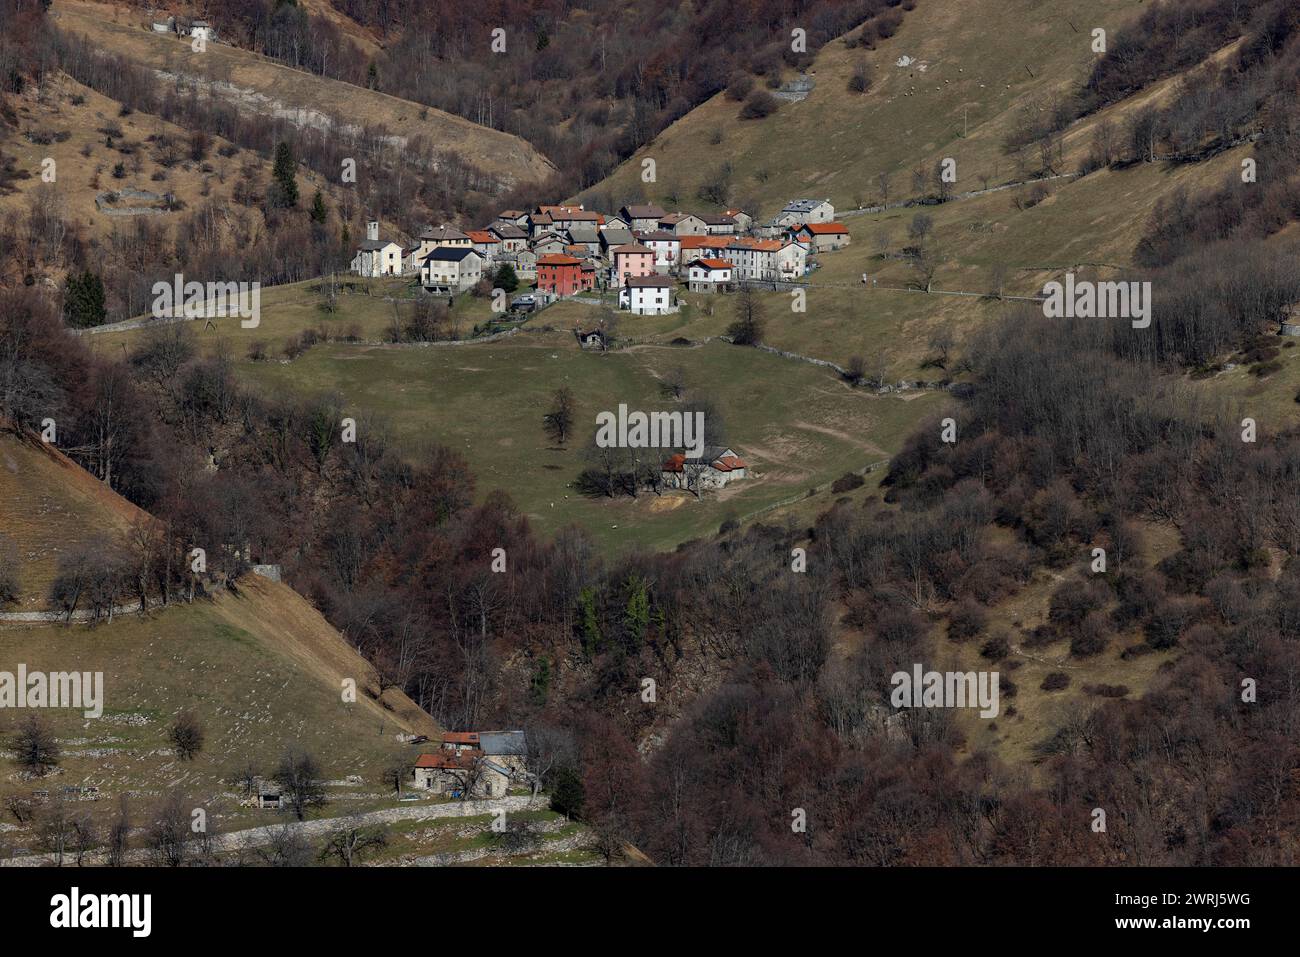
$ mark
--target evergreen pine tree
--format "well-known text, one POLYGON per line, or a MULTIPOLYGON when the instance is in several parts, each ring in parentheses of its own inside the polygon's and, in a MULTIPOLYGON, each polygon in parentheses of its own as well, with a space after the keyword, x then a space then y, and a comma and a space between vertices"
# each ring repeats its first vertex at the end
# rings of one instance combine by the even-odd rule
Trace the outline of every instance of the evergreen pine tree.
POLYGON ((105 292, 102 280, 98 275, 87 270, 80 275, 69 275, 66 286, 65 313, 69 324, 78 328, 84 328, 101 325, 106 320, 105 292))
POLYGON ((325 224, 327 217, 327 212, 321 191, 317 189, 314 195, 310 216, 312 220, 319 224, 325 224))
POLYGON ((276 147, 273 170, 274 189, 273 194, 273 205, 288 208, 296 207, 298 200, 298 188, 296 182, 296 164, 290 147, 287 142, 281 142, 276 147))

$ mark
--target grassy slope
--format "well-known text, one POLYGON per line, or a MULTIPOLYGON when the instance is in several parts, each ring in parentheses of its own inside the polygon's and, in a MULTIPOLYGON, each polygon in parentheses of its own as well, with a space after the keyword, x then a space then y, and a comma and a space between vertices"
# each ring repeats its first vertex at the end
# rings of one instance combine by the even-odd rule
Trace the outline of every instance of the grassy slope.
POLYGON ((434 146, 451 146, 482 171, 508 184, 538 180, 553 171, 550 162, 520 138, 483 127, 453 115, 372 90, 290 69, 258 54, 220 43, 210 44, 204 54, 193 54, 188 44, 168 35, 149 32, 145 14, 102 4, 61 0, 52 7, 59 27, 89 34, 99 43, 156 70, 215 78, 255 94, 242 100, 246 107, 268 112, 276 108, 309 111, 325 107, 333 114, 359 123, 382 124, 395 134, 412 138, 422 134, 434 146), (258 94, 265 99, 253 104, 258 94))
MULTIPOLYGON (((189 131, 152 115, 134 112, 124 117, 120 115, 121 104, 59 74, 50 81, 45 98, 25 97, 17 100, 21 131, 40 130, 68 134, 64 141, 40 145, 21 135, 11 136, 3 145, 4 152, 17 158, 16 167, 30 171, 31 178, 14 182, 15 192, 0 197, 0 211, 26 212, 33 192, 42 185, 42 161, 47 158, 55 160, 56 183, 63 216, 99 238, 117 230, 133 229, 137 217, 105 215, 96 208, 97 194, 127 188, 174 194, 191 211, 211 201, 219 207, 237 208, 231 197, 241 167, 251 164, 260 171, 262 181, 270 178, 271 164, 250 151, 242 150, 229 159, 218 155, 217 149, 229 144, 215 136, 206 163, 212 172, 188 158, 189 131), (166 170, 157 163, 149 136, 167 135, 181 146, 182 161, 166 170), (134 173, 131 157, 107 145, 103 129, 116 124, 124 135, 115 145, 133 147, 143 158, 141 173, 134 173), (115 179, 111 173, 118 162, 125 165, 125 178, 115 179), (160 170, 167 177, 159 182, 151 177, 160 170), (79 105, 71 101, 78 96, 85 100, 79 105), (205 180, 210 194, 203 196, 205 180)), ((299 187, 309 195, 319 188, 328 196, 335 190, 306 168, 299 169, 299 187)), ((173 215, 145 216, 150 225, 172 222, 173 215)), ((132 201, 122 201, 121 206, 139 205, 132 201)))
POLYGON ((713 532, 726 517, 740 517, 799 496, 847 471, 881 461, 897 448, 917 413, 937 409, 941 397, 927 393, 911 401, 871 396, 848 389, 826 370, 718 342, 692 348, 646 345, 603 356, 581 352, 567 332, 525 333, 503 342, 452 347, 319 346, 292 363, 240 363, 241 374, 267 392, 340 392, 351 407, 376 412, 390 421, 397 437, 413 450, 437 441, 465 453, 483 490, 505 488, 544 534, 575 521, 615 550, 640 545, 667 549, 687 538, 713 532), (594 432, 595 413, 625 402, 633 409, 672 408, 659 394, 657 377, 676 365, 686 370, 688 383, 718 401, 732 443, 758 471, 758 477, 698 501, 683 493, 611 501, 586 499, 567 486, 583 467, 577 439, 565 450, 553 449, 541 430, 541 417, 555 388, 568 384, 578 397, 578 426, 594 432))
POLYGON ((50 585, 56 573, 59 557, 72 547, 100 536, 117 537, 148 516, 107 488, 56 449, 33 441, 20 440, 8 432, 0 434, 0 532, 14 540, 19 549, 20 603, 14 610, 45 610, 50 585))
POLYGON ((908 170, 920 159, 929 171, 938 157, 953 156, 958 162, 958 190, 979 188, 985 175, 994 183, 1013 179, 1014 167, 1000 148, 1019 108, 1075 86, 1093 58, 1088 30, 1097 25, 1113 31, 1142 10, 1137 0, 972 0, 945 2, 921 1, 894 38, 878 43, 876 51, 847 50, 839 40, 825 45, 810 72, 817 85, 806 101, 783 105, 775 115, 760 121, 738 120, 739 105, 720 94, 682 118, 620 167, 604 185, 619 194, 643 188, 651 199, 668 204, 674 195, 684 207, 700 207, 695 190, 727 159, 733 164, 733 200, 754 203, 761 217, 771 216, 793 196, 828 196, 839 209, 871 204, 877 200, 876 173, 893 172, 891 200, 912 194, 908 170), (860 56, 865 56, 874 71, 875 83, 866 95, 848 92, 847 83, 860 56), (642 158, 656 159, 657 183, 641 184, 642 158), (918 62, 903 68, 895 63, 905 55, 918 62))
MULTIPOLYGON (((101 720, 86 719, 80 711, 46 710, 66 755, 59 772, 39 783, 24 780, 8 762, 0 779, 0 797, 74 784, 99 786, 102 797, 95 811, 109 814, 119 793, 153 798, 176 786, 198 801, 216 801, 230 813, 235 803, 222 779, 247 760, 269 771, 287 745, 300 745, 318 756, 328 779, 360 774, 364 783, 354 789, 378 797, 386 792, 380 777, 392 757, 410 748, 396 741, 397 732, 438 733, 432 721, 401 694, 386 691, 384 708, 362 693, 354 705, 342 702, 341 680, 352 677, 364 689, 371 669, 305 601, 286 586, 251 577, 241 582, 238 593, 159 611, 147 617, 129 616, 98 627, 16 626, 0 629, 0 669, 14 673, 21 662, 30 670, 104 672, 105 713, 101 720), (172 716, 185 707, 196 711, 206 730, 206 746, 193 763, 179 763, 166 742, 172 716)), ((24 715, 19 711, 0 712, 0 728, 6 739, 24 715)))

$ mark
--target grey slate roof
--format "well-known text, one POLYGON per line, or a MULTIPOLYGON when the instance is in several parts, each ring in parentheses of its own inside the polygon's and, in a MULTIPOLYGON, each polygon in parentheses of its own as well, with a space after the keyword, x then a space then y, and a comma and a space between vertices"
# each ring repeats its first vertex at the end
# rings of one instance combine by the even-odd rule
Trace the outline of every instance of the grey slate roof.
POLYGON ((448 262, 460 262, 470 255, 479 255, 472 247, 438 247, 433 250, 425 257, 425 261, 434 260, 448 262))
POLYGON ((479 746, 486 756, 500 755, 521 756, 526 755, 526 743, 525 734, 522 730, 510 731, 479 732, 479 746))
POLYGON ((829 203, 829 199, 796 199, 787 204, 781 212, 788 213, 805 213, 810 212, 818 206, 824 203, 829 203))

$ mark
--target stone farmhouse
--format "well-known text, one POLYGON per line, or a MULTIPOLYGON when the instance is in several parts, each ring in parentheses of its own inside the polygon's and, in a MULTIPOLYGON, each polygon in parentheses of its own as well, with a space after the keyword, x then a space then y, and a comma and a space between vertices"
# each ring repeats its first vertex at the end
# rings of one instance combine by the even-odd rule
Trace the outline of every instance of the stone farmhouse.
POLYGON ((795 226, 805 223, 828 223, 834 221, 834 208, 828 199, 796 199, 787 204, 776 218, 784 226, 795 226))
POLYGON ((683 452, 675 453, 662 464, 661 481, 664 487, 695 492, 725 488, 731 482, 748 478, 748 465, 729 447, 706 447, 699 458, 690 458, 683 452))
POLYGON ((848 228, 839 222, 821 223, 808 222, 800 225, 790 230, 788 235, 794 241, 803 244, 812 252, 816 253, 836 250, 848 246, 851 240, 848 228))
POLYGON ((527 778, 526 763, 526 739, 524 731, 445 732, 438 751, 420 754, 416 761, 413 774, 415 788, 455 797, 489 799, 504 797, 511 782, 522 782, 527 778))

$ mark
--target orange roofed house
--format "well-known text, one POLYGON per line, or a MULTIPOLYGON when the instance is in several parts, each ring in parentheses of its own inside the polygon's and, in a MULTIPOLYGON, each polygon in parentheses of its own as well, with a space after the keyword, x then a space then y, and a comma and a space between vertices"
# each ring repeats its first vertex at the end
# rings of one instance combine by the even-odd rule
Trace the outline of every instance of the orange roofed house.
POLYGON ((595 270, 581 259, 567 254, 553 254, 540 257, 537 261, 537 289, 551 293, 557 296, 571 296, 593 287, 595 282, 595 270))
POLYGON ((827 223, 804 223, 792 228, 789 233, 792 239, 809 247, 812 252, 820 252, 839 249, 850 245, 850 235, 848 229, 841 223, 835 222, 827 223))
POLYGON ((697 491, 723 488, 732 481, 746 478, 748 465, 729 447, 706 447, 699 458, 688 457, 685 453, 675 453, 662 465, 661 480, 664 487, 697 491))
POLYGON ((526 740, 523 731, 487 731, 483 732, 444 732, 440 750, 419 755, 414 766, 414 785, 416 789, 465 798, 497 798, 505 795, 512 779, 525 775, 526 740))

